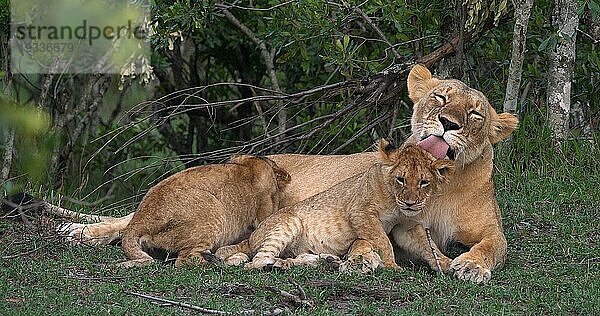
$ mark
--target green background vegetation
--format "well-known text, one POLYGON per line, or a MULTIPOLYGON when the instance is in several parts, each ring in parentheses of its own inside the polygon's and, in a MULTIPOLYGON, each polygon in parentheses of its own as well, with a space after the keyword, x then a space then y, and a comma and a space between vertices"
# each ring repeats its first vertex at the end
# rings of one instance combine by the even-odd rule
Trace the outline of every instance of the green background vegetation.
MULTIPOLYGON (((509 246, 508 262, 485 287, 435 275, 420 265, 405 264, 406 273, 380 271, 373 275, 341 275, 320 269, 297 269, 283 273, 248 273, 236 268, 215 266, 180 269, 161 264, 125 272, 112 264, 124 260, 120 247, 73 247, 64 244, 53 234, 53 220, 30 213, 34 228, 27 228, 17 217, 0 219, 0 313, 37 315, 51 310, 59 314, 180 314, 181 308, 163 307, 123 293, 137 291, 219 310, 266 309, 283 306, 298 314, 515 314, 566 314, 591 315, 600 310, 599 182, 598 115, 600 108, 600 62, 597 38, 590 37, 599 11, 597 1, 580 1, 580 27, 571 102, 584 108, 585 124, 571 126, 572 137, 557 147, 553 146, 552 132, 546 125, 545 86, 547 82, 547 55, 560 39, 550 23, 551 1, 537 1, 532 9, 523 71, 522 94, 517 111, 522 123, 510 142, 497 145, 494 178, 509 246), (264 288, 268 285, 292 291, 288 276, 300 283, 316 307, 298 309, 264 288)), ((379 137, 389 137, 400 143, 409 133, 410 104, 404 86, 406 72, 397 73, 398 88, 382 91, 391 98, 374 102, 353 85, 283 101, 239 102, 207 107, 205 103, 272 95, 272 84, 259 45, 231 24, 214 1, 152 1, 152 17, 158 23, 153 41, 152 63, 156 79, 145 86, 138 78, 90 75, 46 76, 12 76, 5 62, 1 73, 3 94, 0 103, 2 138, 13 129, 16 134, 11 175, 0 184, 7 195, 24 189, 66 207, 104 215, 123 215, 133 211, 147 189, 167 175, 188 166, 221 161, 236 152, 352 153, 367 150, 379 137), (277 138, 277 107, 284 103, 290 130, 283 138, 277 138), (178 113, 182 105, 192 105, 187 112, 178 113), (241 82, 253 88, 227 83, 241 82)), ((434 51, 458 33, 451 26, 462 18, 455 1, 369 1, 360 7, 395 46, 399 59, 354 8, 362 1, 332 3, 304 0, 262 11, 231 7, 227 9, 275 54, 274 67, 281 91, 291 94, 337 82, 364 83, 376 81, 391 65, 403 65, 434 51)), ((432 69, 464 81, 485 93, 496 109, 501 111, 510 59, 514 9, 511 2, 480 3, 479 13, 464 9, 465 30, 473 30, 470 40, 465 39, 462 68, 437 63, 432 69)), ((0 1, 3 40, 2 59, 7 62, 8 1, 0 1)), ((270 8, 281 1, 254 1, 256 8, 270 8)), ((1 142, 0 152, 5 153, 8 144, 1 142)))

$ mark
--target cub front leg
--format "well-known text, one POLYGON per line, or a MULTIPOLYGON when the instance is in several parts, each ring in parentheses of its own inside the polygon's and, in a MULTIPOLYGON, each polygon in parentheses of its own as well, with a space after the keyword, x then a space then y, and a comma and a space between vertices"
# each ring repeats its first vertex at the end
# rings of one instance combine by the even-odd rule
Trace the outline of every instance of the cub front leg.
MULTIPOLYGON (((413 222, 412 225, 400 225, 395 227, 392 233, 395 241, 398 246, 417 258, 425 261, 433 271, 438 271, 437 262, 429 244, 426 232, 423 226, 419 223, 413 222)), ((435 242, 432 240, 432 246, 437 254, 440 266, 443 273, 447 272, 450 266, 452 260, 443 254, 435 242)))
POLYGON ((248 238, 239 243, 234 245, 230 245, 221 247, 215 252, 215 256, 222 261, 225 265, 234 265, 236 266, 249 261, 250 249, 248 238))
POLYGON ((357 239, 352 244, 348 253, 348 257, 339 267, 339 272, 347 272, 357 270, 363 273, 367 273, 375 271, 377 267, 384 266, 380 256, 375 252, 371 243, 362 239, 357 239))
POLYGON ((398 269, 395 259, 392 245, 388 237, 378 216, 377 217, 375 212, 372 213, 351 215, 350 218, 352 226, 355 230, 358 240, 363 240, 368 243, 359 243, 360 247, 351 247, 348 257, 350 260, 355 255, 351 252, 357 252, 358 249, 363 249, 368 244, 372 245, 373 251, 379 254, 383 263, 384 267, 389 268, 398 269))

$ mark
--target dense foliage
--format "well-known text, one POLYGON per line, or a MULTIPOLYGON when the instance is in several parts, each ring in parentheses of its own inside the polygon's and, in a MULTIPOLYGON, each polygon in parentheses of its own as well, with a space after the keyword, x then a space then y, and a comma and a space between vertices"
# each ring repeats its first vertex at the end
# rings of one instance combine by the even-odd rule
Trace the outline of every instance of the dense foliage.
MULTIPOLYGON (((272 153, 276 152, 345 153, 367 150, 376 139, 384 136, 401 143, 409 131, 410 103, 404 89, 406 69, 417 59, 426 56, 456 37, 460 38, 459 56, 463 61, 458 72, 455 64, 441 62, 433 66, 441 76, 458 74, 473 87, 485 92, 492 103, 500 110, 504 93, 512 36, 512 2, 444 1, 267 1, 226 3, 206 1, 152 1, 151 12, 155 34, 152 38, 152 62, 154 79, 147 82, 138 77, 90 75, 12 75, 2 72, 6 102, 31 103, 51 116, 50 127, 40 136, 24 136, 17 130, 15 157, 9 179, 4 182, 4 190, 35 189, 46 195, 51 190, 90 201, 106 196, 121 203, 104 206, 105 210, 128 208, 152 184, 181 167, 223 160, 234 152, 272 153), (28 152, 37 152, 37 167, 31 170, 28 152), (40 162, 49 166, 45 173, 40 170, 40 162), (32 177, 31 173, 43 173, 43 177, 32 177)), ((543 133, 545 118, 546 53, 560 39, 550 25, 551 1, 535 3, 530 21, 519 114, 523 121, 520 135, 527 138, 543 133)), ((580 3, 581 25, 577 40, 577 59, 572 100, 584 117, 573 124, 574 142, 591 138, 598 129, 600 59, 598 55, 597 19, 599 11, 597 1, 586 0, 580 3)), ((3 26, 7 27, 8 2, 4 1, 2 7, 3 26)), ((11 132, 10 124, 3 124, 4 134, 11 132)), ((7 61, 7 50, 3 49, 3 59, 7 61)))

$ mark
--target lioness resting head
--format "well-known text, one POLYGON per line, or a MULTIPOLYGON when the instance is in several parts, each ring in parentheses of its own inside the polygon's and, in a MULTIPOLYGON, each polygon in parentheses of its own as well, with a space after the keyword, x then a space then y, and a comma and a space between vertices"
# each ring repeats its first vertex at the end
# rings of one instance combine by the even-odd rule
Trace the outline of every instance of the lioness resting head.
POLYGON ((123 263, 124 267, 139 266, 152 262, 153 258, 144 251, 145 248, 156 248, 179 253, 174 265, 179 266, 193 259, 199 262, 204 261, 203 254, 225 245, 229 245, 247 237, 254 226, 279 208, 280 192, 290 180, 289 174, 267 158, 251 156, 238 156, 225 164, 201 166, 187 169, 171 176, 155 186, 147 193, 123 234, 123 249, 129 260, 123 263))
MULTIPOLYGON (((337 256, 344 256, 351 246, 350 260, 353 256, 365 258, 379 253, 385 267, 396 268, 392 246, 387 235, 395 225, 421 212, 427 200, 449 176, 453 171, 453 162, 445 159, 436 159, 429 153, 414 145, 408 145, 401 149, 395 149, 382 139, 379 144, 379 161, 373 165, 365 172, 347 179, 327 190, 290 207, 284 208, 265 219, 250 236, 249 240, 238 245, 219 249, 216 254, 227 262, 229 254, 241 250, 255 256, 246 268, 261 268, 272 264, 277 267, 286 267, 297 264, 311 264, 305 261, 310 256, 302 256, 297 259, 280 259, 287 257, 292 258, 302 254, 320 254, 325 253, 337 256)), ((371 268, 376 268, 379 260, 371 263, 371 268)), ((428 248, 425 238, 420 244, 428 248)), ((236 258, 243 257, 235 253, 236 258)))

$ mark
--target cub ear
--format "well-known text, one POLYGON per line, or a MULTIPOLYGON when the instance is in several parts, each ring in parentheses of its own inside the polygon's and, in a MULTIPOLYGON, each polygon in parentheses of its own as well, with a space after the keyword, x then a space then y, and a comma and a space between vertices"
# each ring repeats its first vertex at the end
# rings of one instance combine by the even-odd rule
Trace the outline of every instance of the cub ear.
POLYGON ((428 92, 433 88, 439 84, 439 79, 433 78, 431 72, 424 66, 420 64, 416 64, 411 70, 407 78, 407 88, 410 98, 413 102, 415 104, 428 92))
POLYGON ((385 139, 381 138, 378 144, 378 153, 381 160, 386 164, 393 164, 394 160, 393 153, 396 148, 395 146, 385 139))
POLYGON ((437 177, 444 182, 448 182, 450 177, 454 174, 455 170, 455 164, 452 160, 444 159, 438 159, 434 161, 433 161, 431 165, 432 167, 436 172, 437 177))
POLYGON ((275 175, 275 176, 279 189, 282 189, 291 181, 291 177, 289 173, 275 164, 274 163, 272 167, 275 175))
POLYGON ((490 136, 490 140, 492 144, 495 144, 506 138, 517 128, 519 123, 519 119, 514 115, 510 113, 502 113, 498 114, 492 113, 491 119, 490 136))

